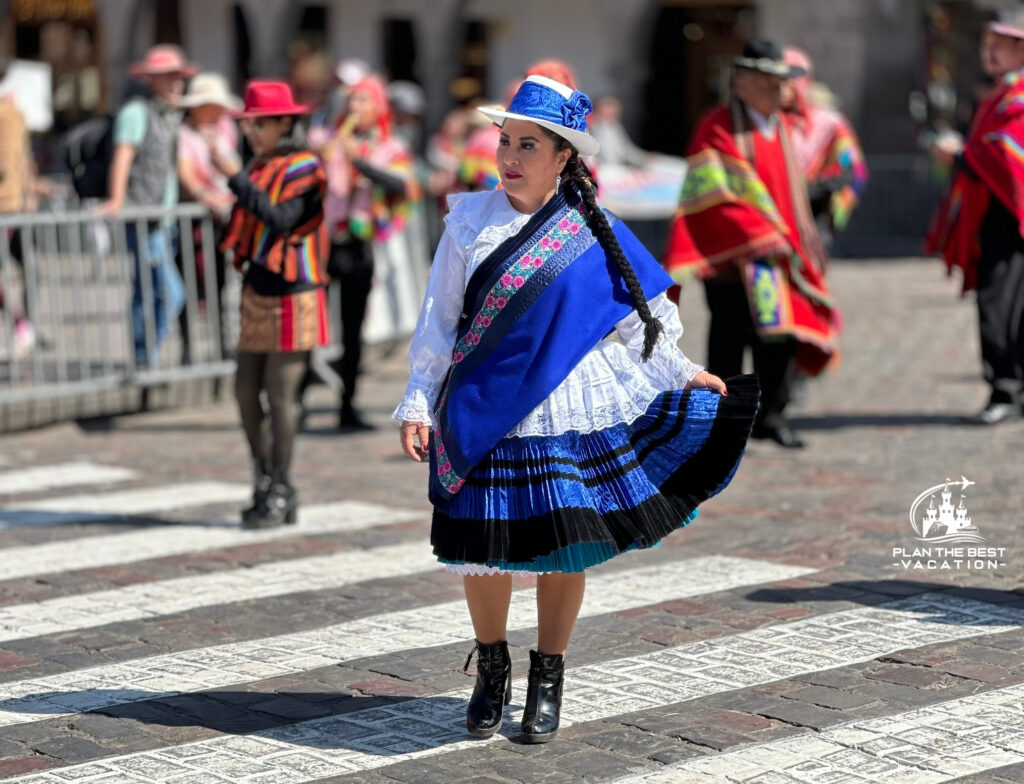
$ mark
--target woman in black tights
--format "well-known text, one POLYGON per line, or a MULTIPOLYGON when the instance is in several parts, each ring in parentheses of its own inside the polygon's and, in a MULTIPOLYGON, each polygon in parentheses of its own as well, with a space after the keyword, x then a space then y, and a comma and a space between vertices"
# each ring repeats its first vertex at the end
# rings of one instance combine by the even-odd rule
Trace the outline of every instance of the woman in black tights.
POLYGON ((282 82, 252 82, 246 92, 241 126, 256 156, 246 171, 211 147, 212 162, 226 175, 237 200, 223 245, 234 252, 234 264, 244 274, 235 393, 254 465, 253 503, 242 514, 244 527, 265 528, 296 522, 298 500, 289 473, 297 422, 294 402, 312 349, 328 343, 328 321, 325 295, 327 244, 322 205, 326 179, 319 157, 291 142, 296 116, 307 113, 307 107, 295 105, 289 86, 282 82))

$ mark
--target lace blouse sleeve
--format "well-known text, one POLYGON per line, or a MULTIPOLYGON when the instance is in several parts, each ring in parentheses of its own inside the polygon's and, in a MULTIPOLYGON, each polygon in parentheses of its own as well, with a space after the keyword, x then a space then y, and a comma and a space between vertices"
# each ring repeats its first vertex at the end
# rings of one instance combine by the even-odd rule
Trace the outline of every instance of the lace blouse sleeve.
POLYGON ((403 400, 392 415, 396 420, 417 422, 434 425, 432 411, 451 360, 464 298, 466 266, 465 253, 450 231, 446 230, 439 243, 429 277, 426 293, 410 348, 410 377, 403 400))
POLYGON ((678 341, 684 331, 679 317, 677 305, 670 300, 664 292, 648 302, 652 313, 664 326, 649 362, 642 362, 640 358, 644 340, 644 325, 636 311, 617 323, 615 328, 620 340, 624 343, 631 358, 638 363, 641 370, 657 388, 665 390, 683 388, 704 368, 688 359, 678 346, 678 341))

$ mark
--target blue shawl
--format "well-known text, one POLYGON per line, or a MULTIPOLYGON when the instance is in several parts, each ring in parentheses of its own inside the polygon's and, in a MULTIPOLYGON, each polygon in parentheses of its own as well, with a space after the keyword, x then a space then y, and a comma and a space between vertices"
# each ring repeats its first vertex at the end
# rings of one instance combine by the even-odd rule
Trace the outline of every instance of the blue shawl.
MULTIPOLYGON (((460 490, 469 471, 557 387, 592 348, 634 309, 631 298, 615 262, 607 257, 580 213, 585 209, 576 191, 564 187, 530 219, 520 232, 503 243, 475 271, 468 284, 451 365, 435 409, 437 425, 430 442, 431 473, 430 498, 435 505, 447 500, 460 490)), ((671 279, 623 222, 606 212, 618 241, 637 274, 648 300, 671 286, 671 279)))

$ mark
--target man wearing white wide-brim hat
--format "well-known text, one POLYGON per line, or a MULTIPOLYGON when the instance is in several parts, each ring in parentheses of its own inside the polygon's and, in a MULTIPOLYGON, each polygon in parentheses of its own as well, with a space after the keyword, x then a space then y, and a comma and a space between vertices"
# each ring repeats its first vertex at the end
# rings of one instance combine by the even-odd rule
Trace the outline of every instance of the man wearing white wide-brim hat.
POLYGON ((951 136, 933 147, 933 155, 954 165, 954 176, 946 202, 941 206, 928 236, 928 251, 943 255, 949 267, 960 267, 964 276, 964 292, 976 287, 983 375, 991 390, 986 407, 970 421, 988 426, 1019 418, 1024 400, 1024 9, 1010 10, 988 25, 981 40, 980 54, 983 71, 997 82, 994 90, 977 109, 966 144, 951 136))

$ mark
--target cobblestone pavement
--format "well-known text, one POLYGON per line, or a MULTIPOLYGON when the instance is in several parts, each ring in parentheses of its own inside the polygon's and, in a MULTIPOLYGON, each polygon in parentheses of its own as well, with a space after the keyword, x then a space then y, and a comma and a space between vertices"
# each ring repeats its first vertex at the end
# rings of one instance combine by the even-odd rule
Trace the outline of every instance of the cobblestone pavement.
MULTIPOLYGON (((529 649, 536 640, 530 579, 518 579, 509 625, 516 682, 503 733, 489 742, 467 741, 462 723, 473 671, 461 671, 472 637, 458 579, 439 571, 429 551, 424 467, 403 459, 389 415, 405 384, 404 348, 372 351, 360 399, 378 431, 339 436, 329 393, 314 388, 309 425, 298 446, 296 471, 303 503, 299 526, 264 532, 241 532, 236 513, 248 492, 245 453, 232 401, 202 408, 67 425, 5 437, 0 455, 0 718, 0 779, 22 782, 125 782, 295 784, 302 782, 809 782, 1024 782, 1024 546, 1021 456, 1024 421, 986 430, 960 423, 983 404, 973 307, 932 261, 837 262, 830 274, 845 314, 844 363, 833 375, 804 387, 792 413, 809 446, 796 454, 754 441, 731 488, 704 506, 696 523, 647 553, 632 553, 594 570, 568 661, 564 728, 558 742, 536 748, 515 742, 529 649), (954 507, 962 494, 981 543, 918 542, 910 522, 910 506, 929 488, 939 504, 947 477, 954 507)), ((683 297, 684 349, 702 359, 706 313, 699 288, 683 297)))

